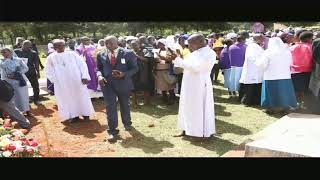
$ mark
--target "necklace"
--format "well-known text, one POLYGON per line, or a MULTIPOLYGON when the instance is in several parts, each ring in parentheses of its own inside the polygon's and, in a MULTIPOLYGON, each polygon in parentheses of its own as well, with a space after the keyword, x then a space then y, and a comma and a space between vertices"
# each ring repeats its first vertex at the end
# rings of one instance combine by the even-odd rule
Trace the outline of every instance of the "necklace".
POLYGON ((59 59, 58 65, 59 64, 61 63, 59 62, 62 62, 62 66, 65 67, 66 67, 66 64, 64 59, 59 56, 58 60, 59 59))

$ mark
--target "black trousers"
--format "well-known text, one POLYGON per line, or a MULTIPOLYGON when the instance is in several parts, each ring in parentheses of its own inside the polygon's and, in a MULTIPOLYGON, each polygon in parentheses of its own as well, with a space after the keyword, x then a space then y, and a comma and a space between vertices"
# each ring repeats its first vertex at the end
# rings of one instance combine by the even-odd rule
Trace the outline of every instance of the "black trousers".
POLYGON ((259 105, 261 104, 261 93, 262 83, 256 84, 242 84, 241 82, 239 92, 239 101, 243 104, 250 106, 259 105))
POLYGON ((39 94, 40 92, 38 79, 36 74, 34 70, 34 72, 30 71, 32 72, 27 72, 26 75, 31 84, 31 87, 32 85, 34 95, 33 96, 33 100, 34 102, 39 101, 39 94))

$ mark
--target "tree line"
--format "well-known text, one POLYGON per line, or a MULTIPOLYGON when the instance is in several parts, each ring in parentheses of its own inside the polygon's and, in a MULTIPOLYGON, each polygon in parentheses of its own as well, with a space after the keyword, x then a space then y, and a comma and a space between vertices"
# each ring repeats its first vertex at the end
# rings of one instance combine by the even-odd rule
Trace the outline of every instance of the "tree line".
MULTIPOLYGON (((184 33, 201 32, 206 35, 207 35, 213 32, 226 32, 230 31, 236 27, 241 30, 250 30, 254 22, 180 22, 2 22, 0 25, 0 40, 5 44, 10 45, 8 44, 14 45, 16 37, 22 37, 26 39, 35 38, 38 44, 46 44, 49 40, 60 36, 74 38, 86 35, 95 39, 99 39, 109 35, 123 36, 134 35, 141 32, 153 35, 169 35, 177 33, 184 33)), ((267 29, 273 28, 273 23, 264 23, 267 29)), ((313 23, 305 23, 309 25, 313 23)))

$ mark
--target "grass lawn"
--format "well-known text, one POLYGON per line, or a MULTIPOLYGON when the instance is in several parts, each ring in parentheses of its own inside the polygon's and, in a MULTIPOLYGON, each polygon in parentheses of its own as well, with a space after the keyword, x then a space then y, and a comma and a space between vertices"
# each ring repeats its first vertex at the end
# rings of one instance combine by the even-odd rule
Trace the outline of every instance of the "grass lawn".
MULTIPOLYGON (((228 151, 233 149, 251 136, 278 119, 284 115, 279 114, 274 116, 270 116, 264 113, 261 109, 242 106, 234 99, 228 99, 228 93, 222 83, 218 83, 214 87, 215 108, 217 133, 215 137, 210 138, 204 141, 197 138, 188 137, 178 138, 172 136, 180 131, 177 130, 177 122, 178 104, 168 106, 162 104, 160 96, 155 97, 152 101, 152 105, 148 106, 141 106, 131 109, 133 124, 136 129, 131 132, 132 138, 124 138, 114 144, 102 143, 101 137, 105 136, 107 124, 104 108, 104 104, 102 100, 93 100, 96 112, 95 118, 98 123, 97 127, 99 131, 92 133, 96 135, 88 137, 85 135, 82 140, 74 140, 77 141, 91 142, 90 147, 85 147, 84 143, 78 148, 78 151, 86 151, 87 155, 94 154, 98 157, 100 149, 112 149, 115 155, 121 157, 213 157, 217 157, 222 155, 228 151), (148 127, 152 123, 155 127, 148 127)), ((60 136, 56 134, 60 133, 62 137, 67 139, 64 144, 70 143, 71 147, 74 143, 72 138, 76 139, 80 135, 74 135, 73 131, 78 131, 81 125, 74 125, 71 127, 79 128, 61 133, 58 117, 53 117, 54 120, 46 120, 46 116, 40 114, 36 117, 43 124, 42 126, 47 128, 49 138, 56 139, 60 136), (57 133, 50 136, 50 132, 57 133), (56 124, 48 124, 50 123, 58 123, 56 124)), ((55 98, 50 96, 46 103, 55 104, 55 98)), ((120 131, 123 132, 121 118, 119 118, 119 123, 120 131)), ((223 77, 220 73, 219 81, 223 82, 223 77)), ((45 65, 45 59, 41 60, 45 65)))

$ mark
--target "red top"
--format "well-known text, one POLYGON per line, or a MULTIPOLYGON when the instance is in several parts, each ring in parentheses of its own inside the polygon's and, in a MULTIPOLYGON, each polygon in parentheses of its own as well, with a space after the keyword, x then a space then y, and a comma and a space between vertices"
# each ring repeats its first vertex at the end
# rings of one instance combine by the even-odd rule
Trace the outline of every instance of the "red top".
POLYGON ((302 43, 300 42, 290 48, 292 55, 293 61, 291 65, 291 73, 298 73, 307 72, 311 72, 313 68, 313 63, 312 48, 312 44, 310 43, 302 43))

